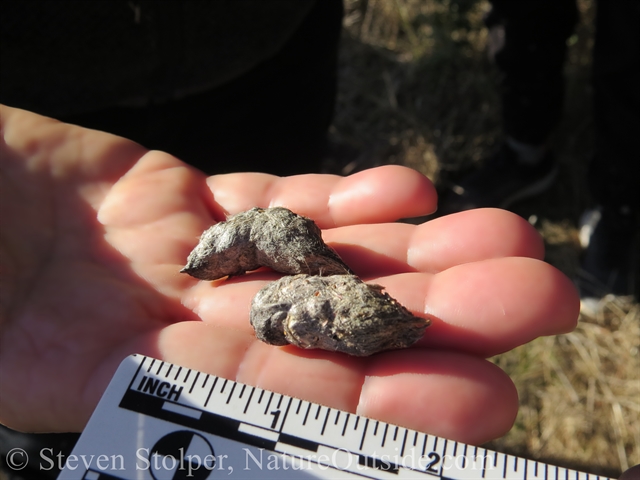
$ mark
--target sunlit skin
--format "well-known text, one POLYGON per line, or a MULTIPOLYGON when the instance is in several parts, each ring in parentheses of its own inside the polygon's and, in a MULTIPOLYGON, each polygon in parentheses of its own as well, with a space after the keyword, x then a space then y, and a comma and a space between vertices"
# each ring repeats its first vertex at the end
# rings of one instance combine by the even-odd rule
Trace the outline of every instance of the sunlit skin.
POLYGON ((343 177, 323 175, 284 177, 247 173, 208 177, 168 154, 149 150, 123 138, 60 123, 25 111, 1 107, 3 141, 0 147, 0 216, 2 223, 0 242, 0 423, 25 431, 81 431, 122 357, 137 352, 220 376, 437 435, 476 444, 500 436, 511 427, 519 405, 516 390, 507 375, 486 359, 543 335, 564 333, 574 329, 580 303, 570 280, 543 260, 543 244, 538 234, 526 221, 507 211, 484 209, 443 217, 418 226, 393 222, 398 219, 428 214, 436 209, 436 193, 430 182, 418 172, 398 166, 386 166, 343 177), (432 322, 423 339, 410 349, 357 358, 330 352, 266 345, 256 340, 248 320, 251 297, 277 274, 263 271, 216 282, 199 281, 179 272, 201 232, 215 222, 254 206, 266 207, 281 205, 317 221, 324 238, 361 277, 384 286, 390 294, 417 315, 428 316, 432 322))

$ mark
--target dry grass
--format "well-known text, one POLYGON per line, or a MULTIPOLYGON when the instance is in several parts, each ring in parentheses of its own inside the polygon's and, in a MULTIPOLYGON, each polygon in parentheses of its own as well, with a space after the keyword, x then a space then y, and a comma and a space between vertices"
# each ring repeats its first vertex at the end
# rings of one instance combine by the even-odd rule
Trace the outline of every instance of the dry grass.
MULTIPOLYGON (((384 163, 403 164, 419 170, 440 185, 463 174, 494 150, 501 140, 500 119, 496 71, 487 58, 487 32, 481 20, 490 7, 487 0, 347 0, 339 70, 340 90, 332 133, 335 139, 363 151, 357 160, 347 165, 336 162, 327 164, 327 170, 347 172, 384 163)), ((515 380, 522 404, 515 426, 506 436, 489 444, 493 449, 615 477, 624 469, 640 462, 640 306, 626 299, 605 297, 596 315, 582 315, 578 328, 571 334, 540 339, 493 359, 515 380)), ((518 204, 515 211, 529 219, 541 232, 547 244, 547 260, 573 277, 581 255, 575 224, 589 200, 585 185, 586 163, 592 147, 592 124, 589 81, 593 32, 594 0, 579 0, 582 18, 572 38, 566 67, 567 91, 565 116, 551 141, 561 164, 560 177, 552 189, 541 197, 518 204)))
POLYGON ((582 314, 577 330, 567 335, 540 338, 511 352, 495 357, 495 362, 508 372, 518 387, 521 405, 516 424, 507 436, 491 443, 492 448, 602 474, 617 476, 620 471, 640 462, 640 364, 638 341, 640 334, 640 306, 622 298, 605 298, 598 313, 591 317, 582 314))

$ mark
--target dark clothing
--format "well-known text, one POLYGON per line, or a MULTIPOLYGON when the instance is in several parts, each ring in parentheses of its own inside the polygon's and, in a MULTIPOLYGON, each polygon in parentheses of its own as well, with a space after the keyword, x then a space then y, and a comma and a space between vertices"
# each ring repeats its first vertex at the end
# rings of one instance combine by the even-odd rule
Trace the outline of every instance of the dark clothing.
POLYGON ((607 207, 627 206, 640 215, 640 1, 600 0, 598 4, 594 53, 593 81, 594 85, 594 111, 596 130, 596 149, 589 171, 589 189, 599 203, 607 207))
POLYGON ((506 134, 523 143, 538 145, 543 143, 556 126, 561 117, 564 91, 563 69, 566 53, 566 42, 572 33, 578 18, 575 0, 492 0, 493 9, 485 21, 488 27, 502 25, 504 29, 504 47, 496 53, 494 60, 503 74, 501 85, 503 116, 503 126, 506 134))
MULTIPOLYGON (((625 206, 640 212, 640 88, 640 2, 621 0, 600 0, 598 4, 593 70, 594 100, 594 112, 596 128, 596 150, 589 168, 590 191, 597 203, 616 208, 625 206)), ((563 98, 563 66, 567 49, 566 42, 572 32, 578 18, 575 0, 492 0, 493 10, 487 18, 487 26, 503 25, 505 34, 504 48, 495 55, 495 60, 503 75, 501 90, 503 109, 503 123, 506 134, 522 142, 537 145, 544 143, 557 124, 562 114, 563 98)))
POLYGON ((275 54, 293 34, 313 6, 313 0, 303 0, 296 3, 280 0, 266 2, 253 0, 243 2, 215 1, 124 1, 102 0, 88 2, 63 0, 54 2, 14 1, 4 4, 0 25, 3 68, 0 77, 5 95, 26 109, 51 116, 68 115, 94 111, 115 106, 134 106, 163 102, 210 89, 233 80, 275 54))
POLYGON ((326 133, 332 117, 336 91, 337 48, 342 18, 342 0, 215 1, 111 1, 7 2, 0 18, 1 51, 0 102, 130 138, 152 149, 162 149, 211 173, 248 170, 258 170, 284 174, 315 171, 324 152, 326 133))

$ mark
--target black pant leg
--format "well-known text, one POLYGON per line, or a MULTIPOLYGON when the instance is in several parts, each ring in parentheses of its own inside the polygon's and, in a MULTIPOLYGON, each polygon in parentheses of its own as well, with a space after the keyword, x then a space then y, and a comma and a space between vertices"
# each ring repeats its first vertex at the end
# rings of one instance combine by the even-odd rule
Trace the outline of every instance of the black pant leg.
POLYGON ((542 144, 557 124, 562 113, 564 91, 563 66, 566 54, 566 41, 571 34, 577 21, 578 15, 575 0, 492 0, 493 9, 487 19, 487 26, 502 25, 504 29, 504 47, 495 54, 495 61, 502 73, 501 90, 504 131, 510 136, 522 142, 532 144, 542 144))
POLYGON ((593 74, 594 92, 594 110, 596 129, 596 151, 589 169, 589 181, 590 191, 599 204, 618 209, 624 206, 640 213, 640 3, 635 1, 602 0, 598 2, 593 74))

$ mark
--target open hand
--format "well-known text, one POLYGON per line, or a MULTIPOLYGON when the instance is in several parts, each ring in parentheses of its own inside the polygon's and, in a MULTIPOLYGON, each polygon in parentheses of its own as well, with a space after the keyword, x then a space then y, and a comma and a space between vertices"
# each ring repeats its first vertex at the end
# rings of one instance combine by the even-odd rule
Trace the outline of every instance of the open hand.
POLYGON ((487 209, 458 213, 417 226, 387 221, 430 213, 436 206, 435 190, 428 180, 415 171, 397 166, 380 167, 350 176, 308 175, 282 178, 254 173, 206 176, 164 152, 151 152, 126 139, 61 123, 31 113, 2 106, 0 111, 3 142, 0 146, 0 277, 0 421, 10 427, 30 431, 81 431, 120 361, 128 354, 140 353, 223 377, 456 440, 479 443, 501 435, 511 427, 518 408, 517 392, 507 375, 485 359, 541 336, 567 332, 575 326, 579 305, 572 283, 544 261, 542 239, 528 223, 507 211, 487 209), (231 214, 257 206, 281 205, 315 220, 323 230, 323 237, 363 279, 383 285, 390 294, 415 314, 430 317, 433 325, 413 348, 357 358, 331 352, 265 345, 255 339, 248 319, 251 297, 277 274, 261 271, 228 280, 201 282, 179 272, 202 230, 231 214))

